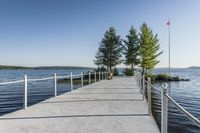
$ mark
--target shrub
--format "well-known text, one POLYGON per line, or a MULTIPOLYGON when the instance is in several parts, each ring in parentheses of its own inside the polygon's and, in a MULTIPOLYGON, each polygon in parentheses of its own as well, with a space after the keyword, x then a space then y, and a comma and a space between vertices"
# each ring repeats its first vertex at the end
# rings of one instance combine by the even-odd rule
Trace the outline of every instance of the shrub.
POLYGON ((134 76, 134 72, 131 72, 133 71, 129 68, 125 68, 123 71, 124 75, 129 76, 134 76))
POLYGON ((113 70, 113 75, 115 76, 119 76, 119 73, 117 68, 115 67, 113 70))

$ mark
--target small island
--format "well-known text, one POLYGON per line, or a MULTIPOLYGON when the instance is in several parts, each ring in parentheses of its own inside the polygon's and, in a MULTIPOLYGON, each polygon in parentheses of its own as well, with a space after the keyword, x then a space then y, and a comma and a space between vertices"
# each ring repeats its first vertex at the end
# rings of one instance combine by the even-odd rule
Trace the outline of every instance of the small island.
POLYGON ((200 69, 200 66, 191 66, 186 69, 200 69))
POLYGON ((150 77, 153 82, 168 82, 177 81, 175 82, 180 81, 190 81, 190 79, 187 79, 181 78, 178 76, 172 76, 165 73, 166 74, 149 74, 145 77, 150 77))

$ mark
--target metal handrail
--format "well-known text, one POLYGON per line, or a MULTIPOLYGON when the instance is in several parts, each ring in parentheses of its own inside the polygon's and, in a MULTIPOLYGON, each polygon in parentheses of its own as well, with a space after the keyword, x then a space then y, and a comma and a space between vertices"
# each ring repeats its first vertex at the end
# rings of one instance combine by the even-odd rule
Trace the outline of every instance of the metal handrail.
POLYGON ((18 80, 14 81, 4 82, 0 83, 0 85, 4 85, 13 84, 20 83, 24 82, 24 78, 23 80, 18 80))
POLYGON ((80 76, 81 80, 81 85, 83 88, 84 83, 83 81, 84 75, 89 75, 89 85, 91 82, 91 74, 94 74, 95 76, 94 82, 96 82, 96 75, 100 74, 99 75, 99 80, 100 80, 106 79, 108 73, 106 72, 100 72, 100 70, 97 74, 96 72, 90 73, 90 72, 86 74, 83 74, 83 72, 80 74, 73 75, 72 72, 70 75, 62 76, 58 76, 57 77, 56 72, 53 77, 39 78, 28 79, 26 74, 25 76, 24 74, 24 79, 20 80, 5 82, 0 83, 0 85, 6 85, 11 84, 22 83, 23 81, 24 85, 24 93, 23 108, 26 109, 27 107, 27 98, 28 82, 32 82, 41 81, 50 80, 54 79, 54 97, 58 96, 57 95, 57 79, 62 78, 69 78, 70 80, 71 91, 73 91, 73 77, 77 77, 80 76), (102 76, 102 78, 100 79, 100 76, 102 76))
POLYGON ((178 103, 170 96, 166 93, 163 94, 178 108, 189 120, 190 120, 196 125, 200 128, 200 120, 199 120, 194 116, 186 110, 178 103))
POLYGON ((161 90, 158 89, 151 84, 150 83, 150 87, 157 91, 157 92, 161 93, 161 90))
POLYGON ((70 76, 71 75, 67 75, 65 76, 57 76, 57 79, 64 78, 69 78, 70 76))
POLYGON ((136 72, 136 76, 135 78, 139 88, 143 91, 143 97, 144 99, 145 89, 145 84, 146 82, 148 93, 147 91, 148 95, 147 97, 149 101, 148 102, 148 111, 151 116, 151 97, 150 92, 151 94, 151 89, 153 89, 160 93, 161 93, 161 100, 162 100, 161 104, 162 108, 161 110, 162 114, 161 119, 161 133, 166 133, 168 132, 167 127, 167 121, 168 112, 167 114, 168 107, 168 103, 167 99, 171 101, 180 111, 183 115, 184 115, 197 126, 200 128, 200 120, 190 113, 185 109, 171 97, 168 93, 167 84, 164 86, 162 86, 162 90, 160 90, 152 85, 150 80, 149 78, 147 82, 145 79, 145 76, 141 76, 141 72, 139 71, 136 72))

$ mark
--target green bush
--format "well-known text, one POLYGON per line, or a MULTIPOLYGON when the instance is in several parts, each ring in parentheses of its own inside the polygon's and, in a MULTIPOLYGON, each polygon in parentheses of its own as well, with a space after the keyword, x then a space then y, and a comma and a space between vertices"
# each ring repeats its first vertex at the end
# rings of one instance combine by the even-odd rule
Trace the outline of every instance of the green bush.
POLYGON ((115 76, 119 76, 119 73, 117 68, 115 67, 113 70, 113 75, 115 76))
POLYGON ((123 71, 123 74, 127 76, 134 76, 134 72, 131 72, 133 71, 129 68, 125 68, 123 71))
POLYGON ((156 75, 155 76, 155 80, 158 81, 168 81, 172 78, 167 74, 158 74, 156 75))

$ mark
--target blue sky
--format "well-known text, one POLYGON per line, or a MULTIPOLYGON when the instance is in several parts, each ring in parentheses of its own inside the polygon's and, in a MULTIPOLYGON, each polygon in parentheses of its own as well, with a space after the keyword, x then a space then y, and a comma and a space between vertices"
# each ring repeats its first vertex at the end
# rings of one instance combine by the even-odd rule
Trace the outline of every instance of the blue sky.
POLYGON ((159 0, 79 0, 0 0, 0 64, 5 65, 39 66, 50 65, 90 66, 94 66, 93 62, 96 51, 105 31, 107 30, 109 26, 114 26, 117 30, 117 32, 123 39, 126 35, 131 25, 135 27, 139 30, 140 25, 145 22, 153 29, 154 33, 158 33, 159 41, 161 48, 164 52, 159 58, 160 62, 157 67, 168 67, 168 32, 166 22, 170 16, 171 22, 171 63, 172 67, 187 67, 191 65, 200 65, 200 38, 200 0, 167 0, 163 1, 159 0))

